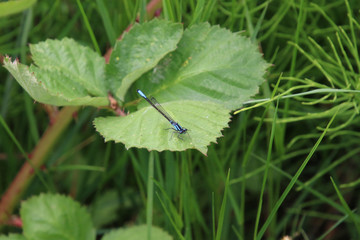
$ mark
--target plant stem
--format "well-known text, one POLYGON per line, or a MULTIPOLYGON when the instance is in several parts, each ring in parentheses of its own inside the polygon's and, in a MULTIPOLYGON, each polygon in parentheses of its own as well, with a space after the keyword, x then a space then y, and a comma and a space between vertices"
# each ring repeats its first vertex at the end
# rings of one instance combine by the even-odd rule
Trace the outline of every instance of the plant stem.
POLYGON ((58 114, 55 119, 52 125, 50 125, 32 152, 29 157, 30 161, 25 162, 15 178, 7 190, 3 195, 0 202, 0 224, 6 223, 12 213, 14 208, 19 201, 23 193, 31 182, 35 173, 34 168, 38 169, 45 161, 48 154, 52 149, 56 142, 67 127, 71 120, 73 115, 78 109, 78 107, 64 107, 58 114))
MULTIPOLYGON (((44 134, 30 155, 30 161, 25 162, 21 169, 7 190, 3 195, 0 201, 0 225, 5 224, 8 220, 20 199, 22 194, 31 182, 35 172, 34 170, 39 168, 45 162, 47 154, 51 151, 54 145, 71 121, 73 113, 77 111, 79 107, 64 107, 53 120, 44 134)), ((162 0, 153 0, 148 3, 146 8, 148 15, 149 20, 154 17, 155 13, 162 5, 162 0)), ((107 59, 107 55, 104 55, 105 59, 107 59)), ((130 24, 127 30, 131 28, 130 24)), ((111 51, 108 52, 110 55, 111 51)))

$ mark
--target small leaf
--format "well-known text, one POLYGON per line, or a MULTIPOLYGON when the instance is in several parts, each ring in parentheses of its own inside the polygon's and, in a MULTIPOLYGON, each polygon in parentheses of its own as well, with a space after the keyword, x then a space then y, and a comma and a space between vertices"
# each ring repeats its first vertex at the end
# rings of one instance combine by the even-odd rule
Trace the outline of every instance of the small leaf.
POLYGON ((32 65, 28 67, 19 63, 17 59, 12 63, 9 57, 5 57, 4 66, 14 77, 18 82, 29 94, 33 98, 37 101, 42 103, 60 106, 67 105, 80 105, 103 106, 108 105, 107 94, 105 87, 104 75, 105 60, 92 51, 91 49, 80 45, 73 40, 65 38, 61 41, 57 40, 50 40, 34 45, 30 46, 36 66, 32 65))
POLYGON ((176 46, 182 35, 182 25, 178 23, 172 23, 168 21, 156 19, 143 24, 137 24, 131 29, 129 33, 125 34, 122 40, 117 42, 111 55, 110 62, 106 67, 108 85, 111 90, 119 99, 123 101, 124 97, 132 83, 144 73, 151 69, 168 53, 176 49, 176 46))
MULTIPOLYGON (((84 93, 81 97, 78 94, 76 98, 71 98, 72 91, 69 91, 70 96, 64 96, 61 91, 56 89, 56 84, 62 84, 61 81, 59 82, 52 79, 52 75, 58 74, 57 78, 61 76, 61 72, 56 72, 48 73, 45 71, 40 71, 36 73, 47 82, 47 85, 51 87, 49 90, 41 80, 40 80, 29 70, 31 69, 37 71, 37 69, 31 67, 21 64, 16 59, 13 63, 8 56, 4 60, 4 66, 13 76, 17 81, 28 93, 32 98, 39 102, 58 106, 67 105, 84 105, 103 106, 108 104, 107 98, 103 97, 91 97, 84 93)), ((67 87, 69 85, 64 85, 67 87)))
POLYGON ((124 143, 126 148, 137 147, 160 151, 166 150, 177 151, 182 151, 188 149, 196 149, 206 155, 207 147, 211 142, 215 142, 217 137, 222 136, 221 131, 227 124, 230 118, 229 111, 217 104, 209 102, 189 101, 173 101, 162 105, 168 113, 175 116, 175 120, 184 128, 188 128, 188 132, 180 136, 171 129, 171 124, 151 106, 143 108, 136 112, 125 117, 116 117, 98 118, 94 120, 95 127, 104 137, 106 141, 114 140, 116 142, 120 142, 124 143))
POLYGON ((258 86, 264 81, 263 77, 265 70, 269 65, 262 59, 261 55, 258 51, 257 46, 251 43, 249 39, 230 32, 217 26, 211 26, 207 23, 198 24, 186 29, 176 51, 169 54, 150 72, 144 76, 137 82, 139 87, 143 89, 146 87, 148 93, 159 99, 166 101, 173 101, 178 99, 216 102, 231 110, 241 107, 242 103, 258 92, 258 86), (147 83, 152 82, 151 86, 147 83))
POLYGON ((80 206, 80 204, 76 202, 69 197, 59 195, 43 194, 37 197, 33 197, 22 204, 20 213, 23 221, 23 228, 24 234, 28 240, 46 240, 50 239, 65 240, 88 240, 95 239, 95 231, 93 228, 90 217, 85 208, 80 206))
POLYGON ((1 235, 0 238, 0 240, 26 240, 26 239, 23 235, 17 234, 10 234, 7 236, 1 235))
MULTIPOLYGON (((83 88, 89 95, 96 96, 106 96, 107 92, 105 86, 105 59, 89 48, 81 45, 72 39, 66 38, 60 40, 47 40, 30 46, 30 50, 32 54, 32 57, 36 65, 42 70, 49 72, 62 72, 64 79, 54 79, 53 81, 61 82, 63 84, 73 85, 75 83, 83 88)), ((61 88, 56 90, 62 90, 61 88)))
MULTIPOLYGON (((120 240, 118 239, 134 240, 147 239, 147 228, 149 228, 145 225, 141 225, 139 226, 134 226, 126 228, 119 229, 111 232, 105 235, 102 239, 103 240, 120 240)), ((152 226, 151 231, 151 240, 172 240, 173 238, 166 232, 162 229, 158 227, 154 226, 152 226)))

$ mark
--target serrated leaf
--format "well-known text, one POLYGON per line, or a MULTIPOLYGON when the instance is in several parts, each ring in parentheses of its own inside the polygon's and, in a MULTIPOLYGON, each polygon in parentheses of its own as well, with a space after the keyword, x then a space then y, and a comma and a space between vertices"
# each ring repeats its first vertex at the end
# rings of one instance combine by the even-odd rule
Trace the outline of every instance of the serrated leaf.
POLYGON ((188 129, 188 133, 180 135, 183 139, 179 138, 177 133, 170 129, 172 126, 168 121, 151 106, 140 109, 140 110, 125 117, 116 117, 98 118, 94 120, 94 124, 98 132, 102 134, 106 141, 114 140, 116 142, 120 142, 124 143, 126 148, 136 147, 151 150, 164 151, 162 150, 181 151, 188 149, 196 149, 206 155, 207 147, 211 142, 215 142, 217 137, 222 136, 221 130, 226 127, 230 119, 229 111, 223 108, 222 106, 215 103, 194 101, 174 101, 163 104, 162 105, 169 114, 173 115, 175 120, 183 127, 188 129))
POLYGON ((43 86, 41 84, 37 79, 33 73, 31 73, 28 66, 21 64, 16 60, 12 62, 10 58, 6 57, 4 60, 4 66, 12 75, 17 81, 35 100, 39 102, 51 104, 56 105, 55 103, 59 103, 59 105, 67 101, 59 96, 55 96, 51 95, 47 89, 43 86))
MULTIPOLYGON (((147 239, 147 225, 141 225, 139 226, 134 226, 113 231, 105 235, 102 239, 103 240, 120 240, 118 239, 134 240, 147 239)), ((151 240, 172 240, 173 238, 166 232, 162 229, 158 227, 154 226, 152 226, 151 231, 151 240)))
POLYGON ((26 240, 26 239, 23 235, 17 234, 10 234, 7 236, 1 235, 0 238, 0 240, 26 240))
POLYGON ((124 97, 132 83, 144 73, 156 66, 157 63, 168 53, 176 49, 176 46, 180 39, 183 31, 181 24, 162 20, 155 19, 149 22, 141 24, 135 24, 129 33, 125 34, 122 40, 117 42, 111 55, 110 62, 106 67, 107 80, 109 87, 116 97, 123 101, 124 97))
POLYGON ((91 96, 106 96, 107 92, 105 86, 105 59, 88 47, 81 45, 72 39, 66 38, 60 40, 49 40, 35 44, 30 44, 30 50, 32 54, 32 57, 36 65, 42 70, 50 72, 62 72, 64 79, 54 79, 53 81, 61 82, 64 86, 66 84, 71 85, 74 83, 79 86, 91 96))
POLYGON ((69 197, 59 195, 44 194, 32 198, 22 203, 20 214, 23 221, 23 231, 27 240, 46 240, 50 239, 65 240, 88 240, 95 239, 95 232, 92 225, 90 217, 86 210, 86 209, 69 197))
POLYGON ((148 92, 158 99, 162 99, 165 101, 173 101, 178 99, 216 102, 231 110, 241 107, 242 103, 258 92, 259 85, 264 81, 263 77, 265 70, 269 65, 263 60, 261 55, 258 51, 257 46, 251 43, 249 39, 233 33, 218 26, 211 26, 207 23, 202 23, 186 29, 176 51, 172 52, 165 58, 150 72, 141 78, 138 82, 140 86, 147 86, 148 92), (152 82, 150 87, 148 82, 152 82))
MULTIPOLYGON (((16 60, 12 62, 10 58, 6 57, 4 60, 4 66, 12 75, 17 81, 28 93, 32 98, 39 102, 58 106, 69 105, 82 105, 103 106, 108 104, 107 98, 103 97, 91 97, 86 94, 72 98, 68 96, 64 96, 61 91, 54 88, 58 84, 62 84, 61 82, 53 81, 51 74, 56 76, 56 73, 47 74, 46 71, 40 71, 36 73, 42 77, 46 77, 47 85, 50 85, 51 89, 48 89, 42 81, 37 78, 33 72, 31 72, 29 67, 25 65, 21 64, 16 60)), ((61 77, 61 72, 57 74, 61 77)), ((35 69, 31 67, 31 70, 35 69)), ((67 85, 64 86, 68 87, 67 85)))
POLYGON ((36 65, 31 65, 30 68, 21 64, 16 60, 12 63, 8 57, 4 60, 4 66, 14 77, 18 82, 36 101, 48 104, 60 106, 67 105, 84 105, 101 106, 108 105, 107 94, 105 87, 105 75, 104 71, 105 67, 105 60, 94 52, 89 48, 82 46, 73 40, 66 38, 60 41, 58 40, 49 40, 30 46, 31 51, 36 65))

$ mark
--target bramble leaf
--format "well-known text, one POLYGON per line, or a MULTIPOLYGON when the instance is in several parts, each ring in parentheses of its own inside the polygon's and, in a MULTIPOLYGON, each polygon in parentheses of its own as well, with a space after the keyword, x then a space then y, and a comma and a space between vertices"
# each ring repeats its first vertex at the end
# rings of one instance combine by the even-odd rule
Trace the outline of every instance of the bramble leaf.
MULTIPOLYGON (((73 82, 82 87, 90 96, 106 96, 107 94, 104 81, 105 75, 105 59, 88 47, 81 45, 72 39, 66 38, 60 40, 48 40, 30 46, 30 50, 35 64, 42 70, 60 72, 64 75, 65 79, 61 79, 63 84, 67 84, 72 85, 73 82)), ((61 80, 55 79, 59 82, 61 80)))
POLYGON ((264 81, 263 76, 268 65, 262 58, 255 45, 248 39, 216 26, 211 26, 207 23, 202 23, 191 27, 185 31, 176 50, 168 54, 153 70, 146 73, 136 82, 137 86, 156 98, 167 111, 171 111, 181 126, 189 129, 188 134, 183 135, 183 140, 172 136, 173 130, 163 130, 171 127, 168 121, 143 100, 140 104, 141 108, 147 105, 146 110, 142 109, 124 118, 114 117, 96 119, 94 123, 98 131, 104 136, 106 141, 112 140, 124 143, 127 148, 136 147, 160 151, 166 150, 177 151, 194 148, 205 154, 207 150, 207 146, 221 136, 221 131, 226 127, 230 119, 229 112, 238 108, 247 100, 257 92, 260 84, 264 81))
POLYGON ((241 107, 242 103, 258 92, 258 86, 264 81, 263 77, 265 70, 269 65, 264 61, 255 44, 251 43, 249 39, 233 33, 218 26, 211 26, 207 23, 202 23, 193 26, 185 30, 182 38, 176 50, 168 55, 150 72, 141 78, 137 83, 139 88, 146 89, 153 96, 162 100, 161 103, 165 101, 172 101, 180 99, 186 100, 209 101, 215 102, 222 105, 227 109, 234 110, 241 107))
MULTIPOLYGON (((105 235, 102 239, 103 240, 117 240, 121 239, 132 240, 147 239, 147 225, 142 225, 138 226, 134 226, 126 228, 115 230, 105 235)), ((151 231, 151 240, 172 240, 173 238, 166 232, 162 229, 158 227, 154 226, 152 226, 151 231)))
POLYGON ((42 194, 31 198, 22 204, 20 213, 23 221, 23 233, 27 240, 46 240, 50 239, 65 240, 90 240, 95 239, 95 231, 92 224, 90 216, 87 212, 86 209, 69 197, 60 195, 46 194, 42 194))
POLYGON ((154 19, 152 21, 141 24, 135 24, 129 33, 125 34, 122 40, 117 42, 111 55, 110 62, 106 67, 107 79, 110 90, 114 93, 116 97, 123 101, 126 93, 135 80, 136 80, 143 74, 154 67, 164 56, 175 49, 183 33, 182 26, 180 23, 174 23, 163 20, 154 19))
MULTIPOLYGON (((83 105, 102 106, 108 104, 107 91, 112 91, 117 99, 123 101, 130 87, 134 84, 159 100, 161 104, 174 114, 179 124, 189 130, 188 134, 182 134, 183 139, 176 137, 172 130, 163 130, 172 126, 169 122, 149 106, 124 118, 112 117, 96 119, 94 123, 97 129, 106 139, 124 143, 126 147, 139 147, 161 151, 166 150, 179 151, 191 148, 197 149, 206 155, 208 145, 221 136, 221 132, 230 119, 229 112, 239 108, 257 92, 260 84, 264 81, 263 76, 268 65, 263 59, 256 46, 249 39, 216 26, 211 26, 207 23, 193 25, 183 32, 182 25, 162 20, 155 20, 142 24, 138 24, 117 43, 111 57, 110 64, 106 65, 104 60, 90 49, 82 46, 67 38, 61 41, 51 40, 30 47, 36 64, 29 68, 5 58, 5 66, 32 97, 37 101, 55 105, 83 105)), ((144 107, 147 103, 143 100, 139 107, 144 107)))
POLYGON ((36 101, 48 104, 60 106, 65 105, 82 105, 103 106, 108 104, 107 93, 104 80, 105 76, 104 72, 105 64, 105 60, 94 52, 89 48, 82 46, 71 39, 66 38, 60 41, 58 40, 48 40, 35 45, 30 46, 34 61, 36 65, 27 66, 19 63, 16 59, 13 63, 7 56, 4 62, 4 66, 14 77, 18 82, 36 101))
POLYGON ((136 147, 151 150, 164 151, 162 150, 181 151, 188 149, 196 149, 206 155, 207 147, 211 142, 215 142, 217 137, 222 136, 221 130, 227 126, 230 119, 229 111, 225 109, 220 105, 212 102, 186 101, 173 101, 162 105, 169 114, 173 115, 175 120, 184 128, 188 129, 187 133, 179 135, 171 129, 172 125, 160 114, 151 106, 145 107, 125 117, 117 117, 95 118, 94 123, 96 128, 104 137, 106 141, 114 140, 116 142, 120 142, 124 143, 126 148, 136 147))

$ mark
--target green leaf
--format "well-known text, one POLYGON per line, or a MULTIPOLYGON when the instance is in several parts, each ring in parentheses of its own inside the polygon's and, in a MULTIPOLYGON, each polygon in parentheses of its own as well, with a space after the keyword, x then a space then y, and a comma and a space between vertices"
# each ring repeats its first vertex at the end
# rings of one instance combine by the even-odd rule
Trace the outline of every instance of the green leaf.
POLYGON ((18 82, 36 101, 48 104, 60 106, 65 105, 84 105, 101 106, 108 105, 107 95, 104 78, 105 60, 90 49, 80 45, 73 40, 66 38, 60 41, 58 40, 48 40, 35 45, 30 46, 34 61, 36 65, 26 66, 21 64, 16 60, 13 62, 7 57, 4 62, 4 66, 14 77, 18 82))
POLYGON ((23 221, 23 229, 26 239, 31 240, 46 240, 50 239, 65 240, 88 240, 95 239, 95 231, 93 228, 90 217, 86 210, 86 209, 69 197, 58 195, 46 194, 42 194, 39 196, 33 197, 22 204, 20 213, 23 221))
POLYGON ((29 70, 29 67, 25 65, 19 63, 17 59, 12 62, 10 58, 6 57, 4 60, 4 66, 12 75, 17 81, 35 100, 39 102, 51 104, 56 105, 55 103, 67 102, 64 99, 58 96, 52 96, 48 91, 37 79, 29 70))
POLYGON ((258 92, 258 86, 264 81, 263 77, 265 70, 269 65, 264 61, 256 46, 247 38, 240 36, 218 26, 210 26, 207 22, 202 24, 194 25, 185 31, 176 51, 171 53, 157 65, 154 69, 139 80, 139 86, 146 86, 150 93, 158 99, 162 99, 165 101, 172 101, 180 99, 189 100, 208 101, 215 102, 222 105, 228 109, 234 110, 242 106, 242 103, 258 92), (149 86, 149 82, 154 83, 149 86))
POLYGON ((1 235, 0 238, 0 240, 26 240, 26 239, 23 235, 17 234, 10 234, 7 236, 1 235))
MULTIPOLYGON (((112 140, 124 143, 127 148, 134 147, 143 147, 151 150, 164 151, 162 150, 181 151, 192 148, 206 154, 208 145, 221 135, 221 130, 226 127, 229 120, 229 111, 241 107, 243 102, 247 100, 257 92, 260 84, 264 81, 263 76, 268 65, 263 59, 257 48, 249 39, 230 32, 217 26, 211 26, 207 23, 202 23, 191 27, 185 31, 175 51, 170 53, 158 63, 155 68, 142 76, 137 82, 137 86, 146 89, 147 94, 152 93, 166 109, 174 114, 176 120, 183 127, 189 129, 188 134, 182 134, 183 140, 173 136, 173 130, 163 130, 172 126, 148 104, 146 110, 143 109, 124 118, 113 117, 96 119, 94 123, 97 130, 104 136, 106 141, 112 140)), ((144 100, 143 104, 147 104, 144 100)))
POLYGON ((126 148, 137 147, 160 151, 166 150, 177 151, 182 151, 188 149, 196 149, 206 155, 207 147, 211 142, 215 142, 217 137, 222 136, 221 131, 227 124, 230 118, 229 111, 223 108, 222 106, 215 103, 194 101, 172 101, 162 105, 170 115, 173 115, 175 120, 184 128, 188 128, 188 133, 182 135, 183 140, 179 138, 177 133, 170 129, 172 126, 168 121, 151 106, 145 107, 136 112, 125 117, 116 117, 98 118, 93 121, 96 128, 104 137, 106 141, 114 140, 116 142, 120 142, 124 143, 126 148))
MULTIPOLYGON (((134 226, 127 228, 119 229, 111 232, 105 235, 102 239, 103 240, 117 240, 121 239, 132 240, 147 239, 147 226, 145 225, 142 225, 138 226, 134 226)), ((160 228, 155 226, 152 226, 151 231, 151 240, 172 240, 173 238, 166 232, 160 228)))
POLYGON ((71 85, 75 82, 91 95, 96 96, 106 96, 107 92, 105 86, 105 59, 89 48, 81 45, 72 39, 66 38, 60 40, 48 40, 30 46, 30 50, 32 54, 32 57, 36 65, 42 70, 60 72, 67 78, 63 79, 56 79, 56 81, 71 85))
POLYGON ((123 101, 124 97, 132 83, 136 80, 143 74, 156 66, 156 65, 165 55, 174 50, 181 37, 183 32, 181 24, 157 19, 143 24, 135 24, 129 33, 125 34, 122 40, 117 42, 111 55, 110 62, 106 67, 107 80, 109 87, 116 97, 123 101))
POLYGON ((34 5, 37 1, 35 0, 19 0, 15 1, 11 1, 1 2, 0 5, 0 17, 2 17, 17 13, 21 12, 29 8, 34 5))

